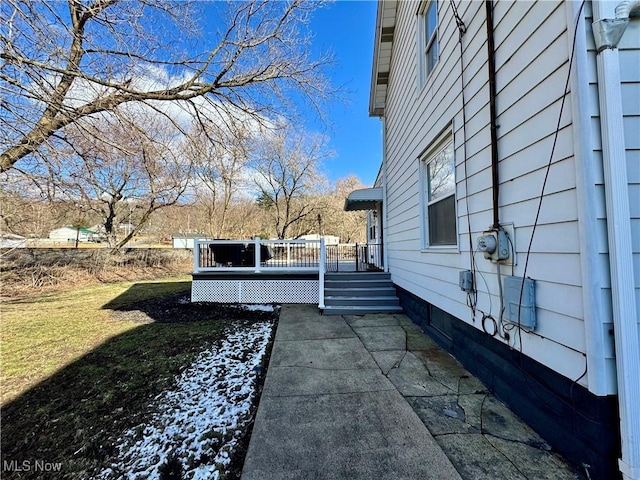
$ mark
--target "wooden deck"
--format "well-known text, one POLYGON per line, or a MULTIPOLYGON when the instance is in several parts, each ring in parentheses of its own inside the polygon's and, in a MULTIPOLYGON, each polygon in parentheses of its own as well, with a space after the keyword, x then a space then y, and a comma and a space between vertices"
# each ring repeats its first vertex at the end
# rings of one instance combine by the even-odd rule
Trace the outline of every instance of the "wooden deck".
POLYGON ((196 240, 194 244, 194 265, 192 287, 192 302, 240 303, 312 303, 324 308, 324 296, 325 273, 371 271, 381 270, 382 248, 377 245, 342 244, 338 245, 325 245, 324 240, 272 240, 253 239, 249 240, 196 240))

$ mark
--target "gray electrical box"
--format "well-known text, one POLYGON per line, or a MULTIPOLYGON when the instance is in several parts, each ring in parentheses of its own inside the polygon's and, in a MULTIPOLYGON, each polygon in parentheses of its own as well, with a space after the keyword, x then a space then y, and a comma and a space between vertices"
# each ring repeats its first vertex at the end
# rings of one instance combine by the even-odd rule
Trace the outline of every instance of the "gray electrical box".
POLYGON ((467 270, 468 271, 463 271, 459 272, 459 285, 461 289, 466 292, 473 292, 473 275, 471 271, 467 270))
POLYGON ((536 325, 535 285, 535 281, 529 278, 523 279, 522 277, 506 276, 504 280, 505 310, 504 319, 509 322, 530 330, 534 330, 536 325))

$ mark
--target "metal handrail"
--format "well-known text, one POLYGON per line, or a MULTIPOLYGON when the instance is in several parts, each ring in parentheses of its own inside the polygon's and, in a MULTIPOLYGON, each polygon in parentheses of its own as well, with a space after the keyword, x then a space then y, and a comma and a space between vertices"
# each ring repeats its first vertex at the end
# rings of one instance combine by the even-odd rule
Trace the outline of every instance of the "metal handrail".
POLYGON ((259 273, 263 271, 318 271, 321 263, 321 240, 265 240, 256 238, 248 240, 205 240, 199 239, 194 241, 194 273, 222 271, 230 272, 235 271, 259 273))

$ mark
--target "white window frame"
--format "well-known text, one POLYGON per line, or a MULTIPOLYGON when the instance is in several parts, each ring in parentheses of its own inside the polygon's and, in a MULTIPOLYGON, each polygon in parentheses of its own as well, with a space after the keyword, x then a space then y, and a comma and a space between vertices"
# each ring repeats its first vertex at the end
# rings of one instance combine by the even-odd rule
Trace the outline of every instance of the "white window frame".
POLYGON ((438 0, 430 0, 422 2, 418 11, 417 19, 418 41, 418 51, 419 81, 421 87, 425 85, 429 77, 437 65, 440 57, 439 32, 438 0), (436 17, 435 27, 427 39, 428 14, 432 6, 435 10, 435 19, 436 17), (429 70, 429 51, 435 45, 436 50, 434 63, 429 70))
POLYGON ((377 216, 377 212, 374 210, 368 212, 368 242, 374 242, 378 241, 378 234, 377 232, 378 228, 377 221, 378 223, 377 216))
POLYGON ((421 215, 422 229, 421 227, 422 247, 422 251, 437 251, 443 253, 459 253, 459 240, 457 206, 457 183, 454 139, 452 129, 448 128, 433 140, 429 146, 418 158, 419 163, 421 198, 421 215), (430 239, 429 222, 429 207, 451 197, 454 196, 455 239, 455 243, 447 244, 439 244, 431 245, 430 239), (453 153, 453 158, 454 188, 452 193, 432 200, 429 197, 430 190, 428 168, 430 163, 449 146, 451 146, 453 153))

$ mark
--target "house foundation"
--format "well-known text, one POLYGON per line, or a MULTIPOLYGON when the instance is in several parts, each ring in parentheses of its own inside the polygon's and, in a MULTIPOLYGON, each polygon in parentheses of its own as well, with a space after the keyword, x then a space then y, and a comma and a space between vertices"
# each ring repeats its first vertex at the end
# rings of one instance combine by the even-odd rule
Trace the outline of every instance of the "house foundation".
POLYGON ((617 395, 596 396, 583 387, 465 322, 445 312, 413 294, 397 286, 397 295, 407 316, 478 378, 502 401, 545 439, 556 450, 579 467, 588 470, 591 479, 619 479, 617 460, 620 456, 619 427, 617 395))

